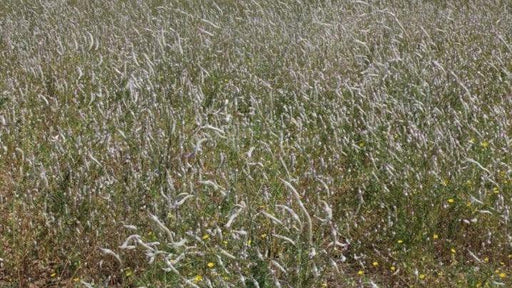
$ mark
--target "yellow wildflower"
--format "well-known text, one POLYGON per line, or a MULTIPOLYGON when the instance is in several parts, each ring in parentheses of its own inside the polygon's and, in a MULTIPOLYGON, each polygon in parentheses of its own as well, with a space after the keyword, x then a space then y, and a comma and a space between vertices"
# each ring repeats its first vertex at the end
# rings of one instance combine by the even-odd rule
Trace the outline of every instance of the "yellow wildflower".
POLYGON ((202 281, 203 279, 204 278, 200 275, 196 275, 193 280, 195 283, 198 283, 202 281))
POLYGON ((450 204, 451 204, 455 202, 456 201, 452 198, 450 198, 446 201, 450 204))
POLYGON ((216 265, 212 262, 210 262, 207 264, 208 268, 214 268, 215 266, 216 265))
POLYGON ((202 237, 203 240, 206 240, 210 238, 211 237, 207 234, 204 234, 202 237))
POLYGON ((434 233, 433 235, 433 239, 436 240, 439 238, 438 234, 434 233))
POLYGON ((426 275, 424 274, 419 274, 419 278, 420 280, 424 280, 426 277, 426 275))
POLYGON ((376 261, 375 261, 371 264, 375 267, 378 267, 379 265, 380 264, 376 261))
POLYGON ((363 270, 359 270, 357 274, 360 276, 363 276, 364 275, 364 271, 363 270))

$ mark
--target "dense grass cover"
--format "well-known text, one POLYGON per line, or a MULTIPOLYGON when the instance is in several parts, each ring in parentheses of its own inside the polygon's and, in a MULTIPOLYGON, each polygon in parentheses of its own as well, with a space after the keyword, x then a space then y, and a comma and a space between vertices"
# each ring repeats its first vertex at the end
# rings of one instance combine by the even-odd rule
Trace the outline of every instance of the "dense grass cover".
POLYGON ((253 287, 479 287, 512 284, 512 257, 510 213, 512 202, 512 5, 511 1, 291 1, 257 0, 177 1, 155 0, 144 1, 2 0, 0 6, 0 243, 0 286, 40 286, 253 287))

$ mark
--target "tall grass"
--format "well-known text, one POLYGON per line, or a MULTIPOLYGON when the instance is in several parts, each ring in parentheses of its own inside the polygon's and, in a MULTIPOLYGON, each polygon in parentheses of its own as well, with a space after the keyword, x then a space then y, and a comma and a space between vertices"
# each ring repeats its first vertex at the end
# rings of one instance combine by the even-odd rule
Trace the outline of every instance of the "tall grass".
POLYGON ((51 285, 66 286, 227 287, 480 287, 512 284, 510 213, 512 190, 512 7, 509 1, 169 1, 161 0, 139 1, 5 0, 0 6, 0 185, 0 285, 5 286, 51 285))

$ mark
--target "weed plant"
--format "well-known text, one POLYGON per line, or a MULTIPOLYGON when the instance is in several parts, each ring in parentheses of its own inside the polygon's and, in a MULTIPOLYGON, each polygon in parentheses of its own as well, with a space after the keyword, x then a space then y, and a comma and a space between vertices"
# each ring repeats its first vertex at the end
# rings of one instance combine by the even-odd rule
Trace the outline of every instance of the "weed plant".
POLYGON ((508 1, 381 1, 315 0, 278 1, 92 0, 3 0, 0 6, 0 244, 0 287, 86 286, 163 287, 487 287, 512 284, 512 257, 510 213, 512 197, 512 3, 508 1))

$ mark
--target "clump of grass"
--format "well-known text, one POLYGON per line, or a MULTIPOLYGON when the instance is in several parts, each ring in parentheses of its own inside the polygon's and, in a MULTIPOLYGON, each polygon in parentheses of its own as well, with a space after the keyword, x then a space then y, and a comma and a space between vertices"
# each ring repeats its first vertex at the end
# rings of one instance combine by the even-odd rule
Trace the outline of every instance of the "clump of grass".
POLYGON ((15 286, 39 285, 76 286, 306 287, 410 286, 473 287, 510 284, 510 241, 509 220, 512 178, 511 159, 512 63, 511 7, 506 1, 451 3, 442 0, 426 3, 343 1, 257 1, 247 2, 155 1, 39 1, 33 4, 7 0, 0 9, 0 227, 0 284, 15 286))

